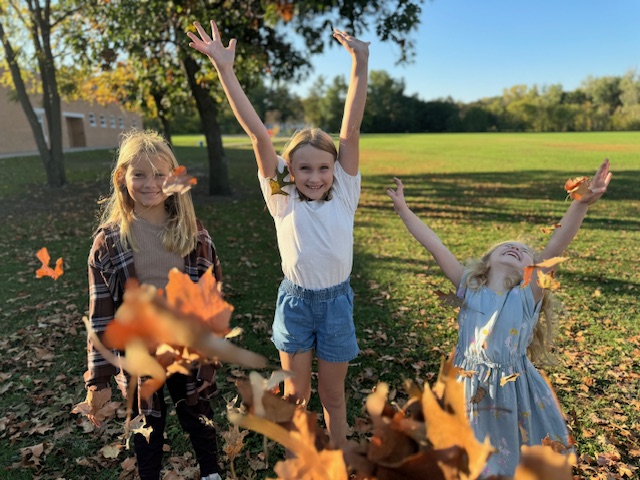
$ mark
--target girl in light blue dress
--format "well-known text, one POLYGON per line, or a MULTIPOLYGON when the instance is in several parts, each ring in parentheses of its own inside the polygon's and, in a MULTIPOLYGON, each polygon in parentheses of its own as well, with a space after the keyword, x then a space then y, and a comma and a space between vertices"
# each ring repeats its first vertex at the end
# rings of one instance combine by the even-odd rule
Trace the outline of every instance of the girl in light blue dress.
POLYGON ((499 475, 512 476, 519 462, 521 445, 539 445, 546 438, 570 447, 569 435, 560 407, 551 388, 531 362, 545 358, 554 328, 549 291, 539 284, 537 273, 549 274, 556 266, 534 269, 530 282, 524 279, 525 268, 561 255, 577 233, 589 207, 603 195, 610 181, 609 162, 604 160, 585 193, 573 201, 543 251, 539 254, 520 242, 508 241, 494 246, 481 258, 465 268, 439 239, 437 235, 410 210, 405 201, 402 182, 395 177, 396 189, 387 190, 396 211, 409 231, 432 255, 445 274, 454 285, 461 300, 458 341, 454 363, 460 370, 459 380, 464 382, 468 418, 478 440, 482 442, 488 436, 495 451, 489 458, 483 476, 499 475))

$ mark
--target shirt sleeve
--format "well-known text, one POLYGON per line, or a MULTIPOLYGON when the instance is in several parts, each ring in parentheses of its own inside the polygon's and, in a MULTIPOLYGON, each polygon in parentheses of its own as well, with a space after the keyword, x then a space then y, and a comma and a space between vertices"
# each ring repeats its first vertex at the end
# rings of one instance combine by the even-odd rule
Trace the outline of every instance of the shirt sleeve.
MULTIPOLYGON (((284 193, 272 194, 271 181, 276 181, 276 178, 264 178, 258 170, 258 178, 260 183, 260 187, 268 209, 270 213, 273 217, 282 216, 288 211, 291 199, 297 197, 297 192, 294 185, 286 185, 282 187, 284 193)), ((287 168, 286 162, 282 158, 278 156, 278 161, 277 170, 279 174, 283 172, 285 168, 287 168)), ((289 173, 284 178, 285 183, 291 181, 289 173)))
POLYGON ((359 171, 355 176, 349 175, 342 167, 339 161, 336 161, 334 168, 334 179, 333 188, 335 192, 335 196, 345 203, 347 207, 350 211, 355 212, 358 206, 361 190, 361 175, 359 171))
MULTIPOLYGON (((102 233, 96 239, 89 258, 88 265, 89 297, 89 319, 91 327, 96 334, 101 338, 109 322, 113 320, 115 313, 115 303, 105 279, 105 274, 110 274, 109 267, 105 265, 105 257, 108 257, 108 252, 99 246, 104 244, 104 237, 102 233)), ((87 349, 88 368, 84 376, 86 387, 95 386, 99 389, 105 388, 111 385, 111 378, 118 373, 118 368, 110 364, 95 347, 88 338, 87 349)), ((116 275, 115 268, 112 274, 116 275)))

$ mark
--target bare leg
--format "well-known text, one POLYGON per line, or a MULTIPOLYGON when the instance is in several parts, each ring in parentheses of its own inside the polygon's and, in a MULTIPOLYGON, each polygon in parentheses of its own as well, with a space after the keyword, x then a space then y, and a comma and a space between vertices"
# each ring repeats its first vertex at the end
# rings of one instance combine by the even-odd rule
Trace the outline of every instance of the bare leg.
POLYGON ((346 442, 347 423, 346 418, 345 381, 348 366, 348 362, 329 362, 324 360, 318 359, 318 392, 323 406, 325 422, 327 426, 332 444, 337 448, 341 448, 346 442))
POLYGON ((280 351, 280 357, 282 369, 292 372, 293 376, 285 380, 284 385, 284 392, 285 396, 290 396, 300 401, 304 400, 308 404, 310 398, 311 388, 312 350, 306 352, 291 354, 280 351))

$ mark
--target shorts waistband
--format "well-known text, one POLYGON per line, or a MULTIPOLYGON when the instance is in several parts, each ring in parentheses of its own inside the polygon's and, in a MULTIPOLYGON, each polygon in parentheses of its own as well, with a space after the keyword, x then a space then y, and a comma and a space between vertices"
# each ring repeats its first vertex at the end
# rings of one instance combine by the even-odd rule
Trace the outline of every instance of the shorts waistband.
POLYGON ((314 290, 312 289, 306 289, 295 284, 285 277, 281 283, 280 288, 289 295, 310 301, 325 301, 334 299, 339 296, 349 294, 350 290, 350 278, 337 285, 323 289, 314 290))

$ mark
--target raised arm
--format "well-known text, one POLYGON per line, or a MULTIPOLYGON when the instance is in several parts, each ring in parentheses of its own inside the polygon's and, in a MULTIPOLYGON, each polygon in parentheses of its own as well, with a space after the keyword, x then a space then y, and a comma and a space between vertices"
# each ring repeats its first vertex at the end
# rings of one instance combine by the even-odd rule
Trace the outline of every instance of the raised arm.
MULTIPOLYGON (((580 199, 573 200, 566 212, 560 221, 560 228, 555 229, 553 234, 541 254, 541 259, 544 260, 559 256, 561 256, 572 241, 580 228, 590 205, 596 202, 606 191, 612 176, 609 170, 610 165, 608 159, 605 159, 600 166, 590 183, 587 191, 580 199)), ((536 281, 531 283, 535 298, 541 298, 542 294, 541 290, 536 281)), ((554 270, 555 267, 543 270, 546 272, 554 270)))
POLYGON ((340 135, 338 159, 343 169, 349 174, 354 176, 358 173, 359 159, 359 149, 360 129, 363 117, 367 93, 368 77, 368 70, 369 42, 364 42, 339 30, 334 30, 333 36, 342 44, 352 57, 352 64, 349 85, 345 103, 340 135))
POLYGON ((395 191, 391 188, 386 191, 393 202, 395 210, 402 220, 408 230, 432 255, 442 270, 445 275, 454 285, 457 290, 460 283, 464 269, 458 260, 442 242, 437 235, 410 210, 406 203, 403 191, 403 185, 400 179, 393 177, 397 187, 395 191))
POLYGON ((277 161, 277 155, 268 131, 248 99, 237 78, 233 67, 234 65, 236 39, 231 39, 227 47, 223 46, 215 21, 211 20, 211 27, 212 33, 210 37, 198 22, 193 22, 200 36, 192 32, 186 32, 192 41, 188 44, 196 50, 207 55, 216 69, 222 86, 236 118, 251 140, 260 174, 264 177, 272 177, 276 175, 277 161))

